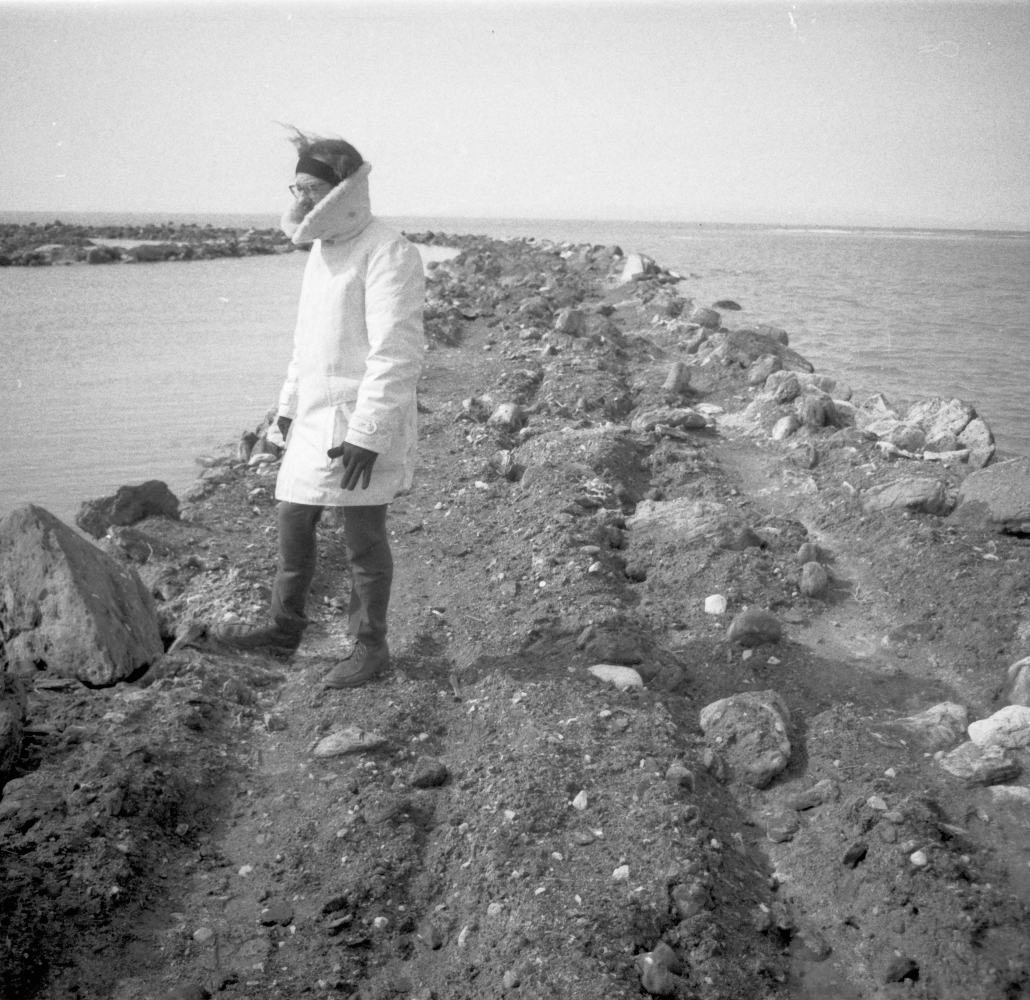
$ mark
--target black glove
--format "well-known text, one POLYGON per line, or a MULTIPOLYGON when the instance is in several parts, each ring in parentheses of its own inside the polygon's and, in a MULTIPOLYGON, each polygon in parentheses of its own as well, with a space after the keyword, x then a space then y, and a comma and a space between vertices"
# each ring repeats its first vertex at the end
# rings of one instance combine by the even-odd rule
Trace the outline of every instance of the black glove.
POLYGON ((276 423, 285 443, 285 441, 292 423, 292 418, 284 416, 278 416, 276 423))
POLYGON ((373 465, 379 453, 344 442, 339 446, 329 449, 327 453, 329 458, 343 457, 344 473, 341 483, 341 487, 350 491, 354 490, 360 479, 363 489, 367 489, 370 481, 373 465))

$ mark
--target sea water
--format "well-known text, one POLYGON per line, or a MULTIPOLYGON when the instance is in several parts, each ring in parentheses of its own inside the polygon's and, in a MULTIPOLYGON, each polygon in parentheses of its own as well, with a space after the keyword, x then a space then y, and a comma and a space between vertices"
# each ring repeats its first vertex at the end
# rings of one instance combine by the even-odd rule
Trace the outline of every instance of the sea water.
MULTIPOLYGON (((82 499, 108 495, 124 484, 159 478, 180 494, 198 474, 197 456, 219 450, 259 423, 277 398, 291 350, 297 300, 306 254, 154 264, 0 268, 0 517, 25 501, 40 504, 70 523, 82 499)), ((702 305, 730 298, 743 308, 722 313, 728 327, 764 321, 784 328, 796 348, 821 370, 849 380, 859 394, 882 391, 898 405, 933 394, 970 401, 991 425, 1002 452, 1030 455, 1030 334, 1030 233, 807 229, 656 223, 404 218, 390 221, 409 232, 477 233, 502 238, 522 236, 579 243, 618 244, 626 252, 642 252, 684 276, 680 291, 702 305)), ((189 220, 216 225, 273 226, 269 217, 208 217, 189 220)), ((125 216, 63 218, 64 222, 130 222, 125 216)))

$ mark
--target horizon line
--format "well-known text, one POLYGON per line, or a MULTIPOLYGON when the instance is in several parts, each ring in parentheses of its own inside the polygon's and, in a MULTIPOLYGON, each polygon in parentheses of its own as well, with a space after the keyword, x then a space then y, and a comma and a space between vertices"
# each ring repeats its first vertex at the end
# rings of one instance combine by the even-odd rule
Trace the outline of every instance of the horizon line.
MULTIPOLYGON (((1024 228, 995 224, 948 223, 938 222, 919 224, 910 222, 898 224, 819 221, 821 222, 737 222, 714 219, 703 220, 676 218, 605 217, 588 217, 537 215, 497 215, 384 213, 377 216, 384 219, 437 219, 479 221, 573 223, 626 223, 695 226, 727 226, 792 229, 891 230, 972 232, 989 232, 1030 235, 1030 225, 1024 228)), ((266 216, 276 219, 282 214, 275 211, 236 211, 232 210, 190 211, 91 209, 45 210, 0 208, 0 216, 52 216, 52 222, 63 222, 60 216, 107 215, 187 217, 246 216, 266 216)))

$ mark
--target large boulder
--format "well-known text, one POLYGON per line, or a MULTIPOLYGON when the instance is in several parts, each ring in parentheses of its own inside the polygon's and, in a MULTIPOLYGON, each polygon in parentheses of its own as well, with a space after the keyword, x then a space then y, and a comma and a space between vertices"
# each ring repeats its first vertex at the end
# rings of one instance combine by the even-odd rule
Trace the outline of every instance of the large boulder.
POLYGON ((998 463, 974 472, 967 476, 959 488, 956 508, 951 518, 963 523, 993 526, 1003 531, 1030 532, 1030 458, 1019 458, 998 463))
POLYGON ((627 526, 638 531, 650 529, 675 544, 686 546, 700 544, 719 545, 740 527, 739 519, 729 507, 714 501, 697 501, 684 498, 679 498, 667 501, 642 500, 637 506, 634 515, 627 520, 627 526))
POLYGON ((76 525, 96 538, 102 538, 112 525, 127 526, 151 516, 164 516, 173 519, 179 519, 179 501, 164 482, 157 480, 149 480, 137 486, 121 486, 114 496, 83 502, 76 517, 76 525))
POLYGON ((792 730, 789 710, 779 694, 771 690, 756 692, 743 692, 707 705, 700 714, 700 725, 709 748, 722 756, 729 769, 731 778, 762 789, 787 766, 792 750, 791 742, 792 730))
POLYGON ((7 661, 9 670, 18 673, 41 669, 97 686, 108 685, 125 678, 157 660, 163 653, 154 600, 135 571, 107 555, 43 508, 25 504, 0 521, 0 662, 7 661))
POLYGON ((901 479, 893 482, 872 487, 864 494, 862 501, 864 508, 868 511, 882 510, 896 508, 931 514, 943 515, 949 512, 949 502, 945 485, 940 480, 923 477, 901 479))
POLYGON ((935 705, 918 714, 897 719, 887 724, 887 728, 897 729, 919 742, 924 748, 931 751, 942 750, 953 746, 965 736, 968 724, 968 712, 964 706, 949 702, 943 702, 935 705))
POLYGON ((924 431, 928 439, 947 434, 958 436, 976 415, 973 407, 956 398, 949 400, 942 397, 935 397, 912 404, 904 418, 906 424, 918 426, 924 431))
POLYGON ((958 436, 959 446, 970 450, 968 464, 975 469, 981 469, 988 465, 995 454, 995 445, 993 435, 986 422, 976 416, 958 436))
POLYGON ((746 328, 743 328, 720 333, 714 336, 711 342, 727 357, 746 359, 749 365, 770 354, 778 357, 784 369, 800 372, 809 373, 814 372, 814 366, 804 357, 774 337, 746 328))

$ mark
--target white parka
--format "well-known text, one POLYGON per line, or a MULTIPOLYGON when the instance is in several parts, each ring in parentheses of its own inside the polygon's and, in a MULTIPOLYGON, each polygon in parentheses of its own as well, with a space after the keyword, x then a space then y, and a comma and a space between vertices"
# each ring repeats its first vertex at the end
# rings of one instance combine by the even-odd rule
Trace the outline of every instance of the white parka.
POLYGON ((420 253, 405 237, 372 217, 368 191, 369 164, 365 164, 313 208, 296 228, 284 215, 283 228, 297 245, 314 241, 303 277, 292 357, 277 413, 293 420, 276 487, 276 499, 320 506, 376 505, 389 503, 399 491, 411 486, 416 446, 416 386, 424 358, 423 324, 424 276, 420 253), (342 490, 342 458, 328 459, 326 452, 344 441, 378 453, 368 489, 342 490))

